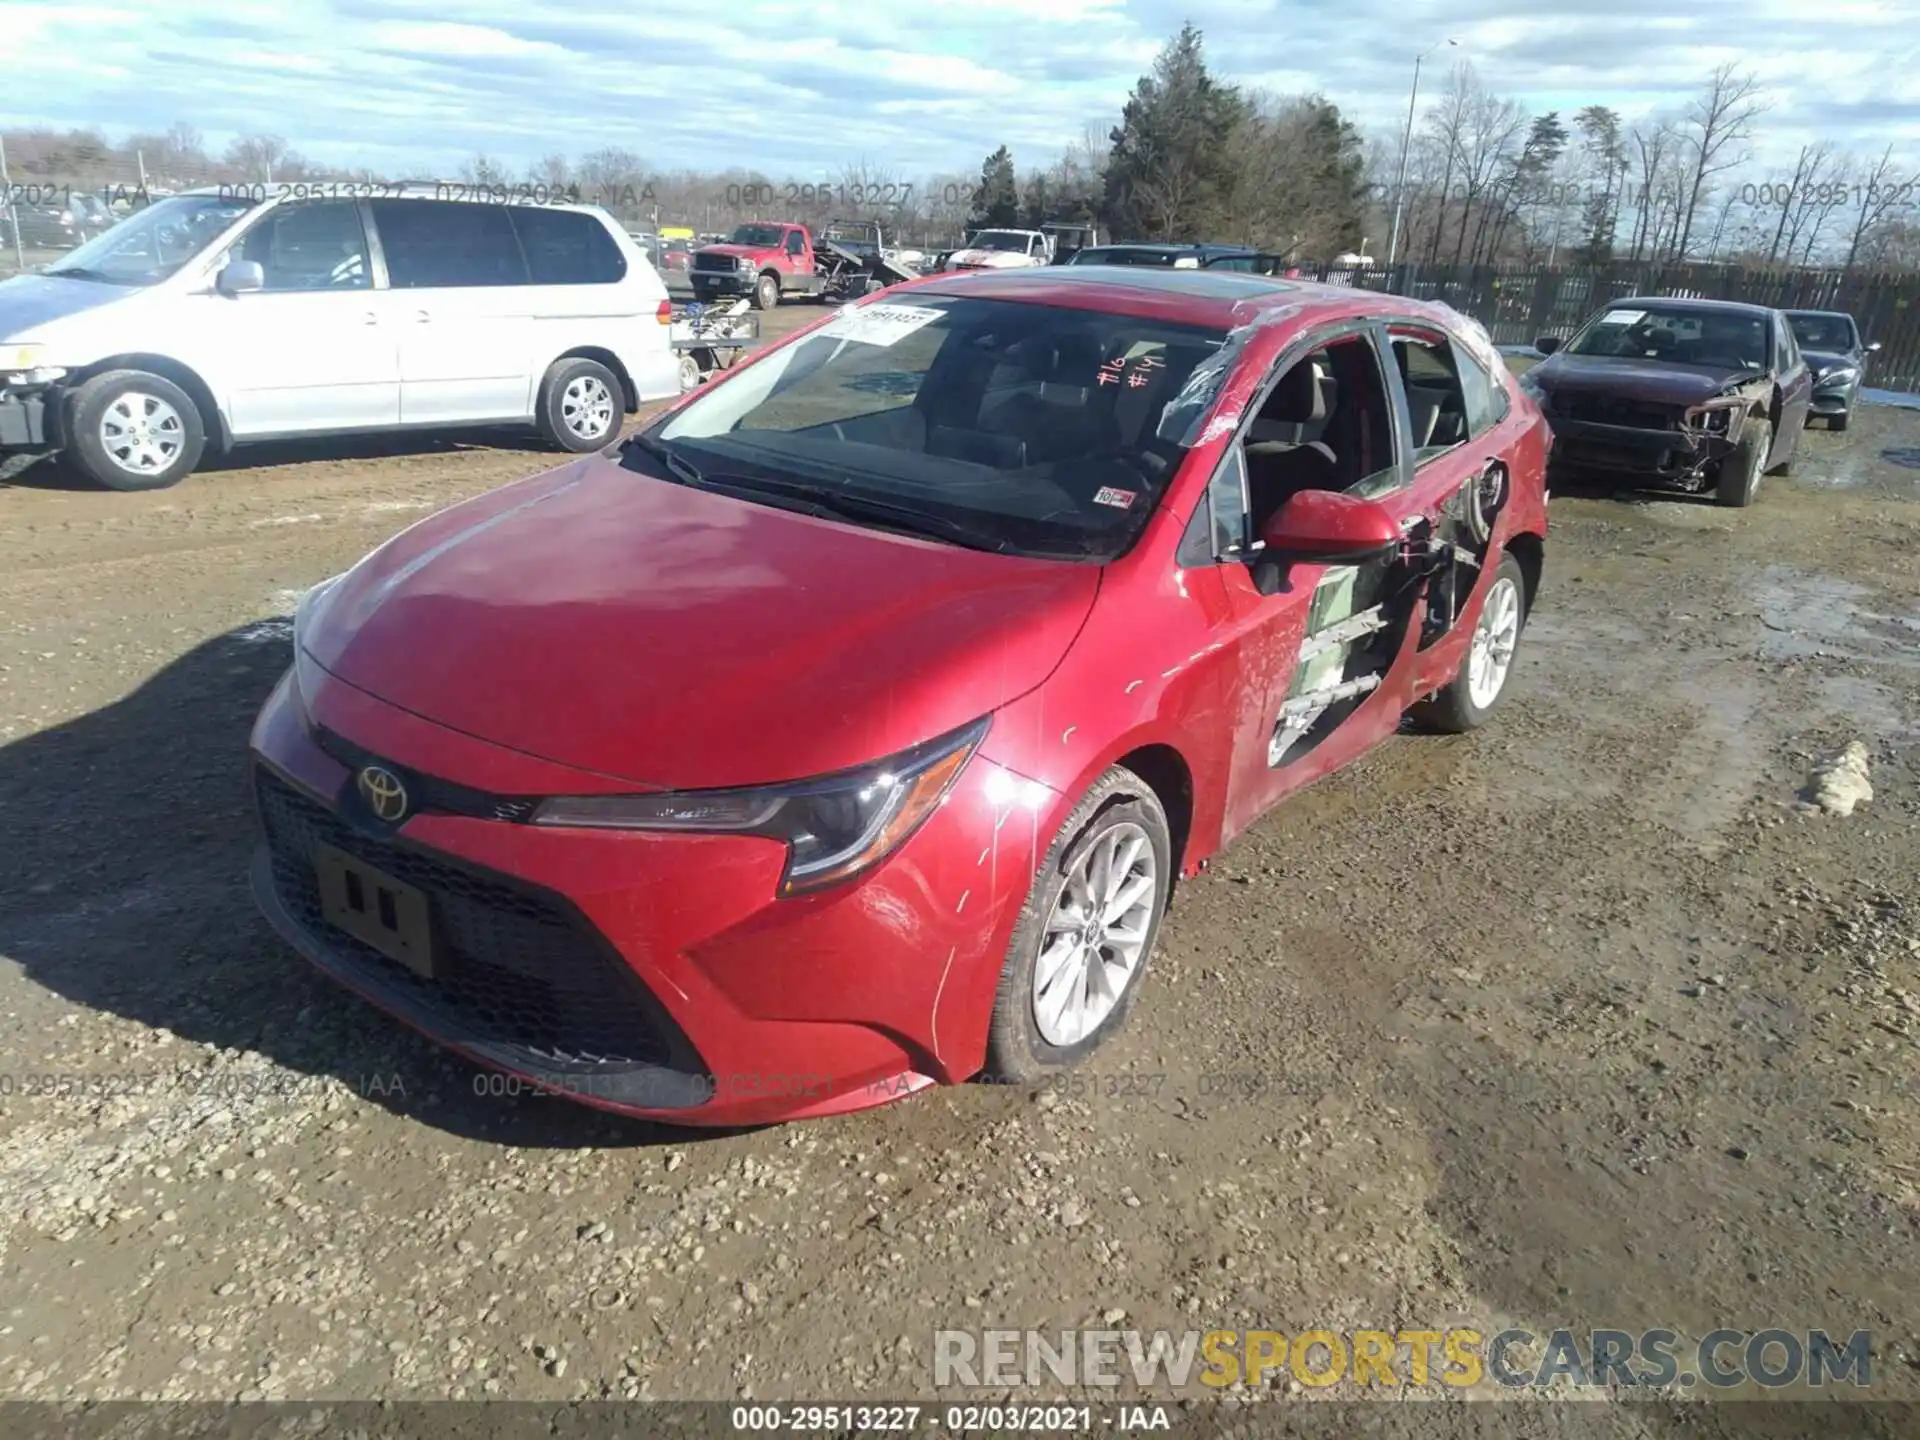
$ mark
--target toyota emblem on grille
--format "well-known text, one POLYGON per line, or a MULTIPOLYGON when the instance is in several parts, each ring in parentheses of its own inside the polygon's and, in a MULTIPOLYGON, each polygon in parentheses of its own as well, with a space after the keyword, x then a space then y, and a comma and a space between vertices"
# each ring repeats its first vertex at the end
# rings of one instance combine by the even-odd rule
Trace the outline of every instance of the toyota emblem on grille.
POLYGON ((367 765, 360 770, 357 780, 358 790, 374 815, 383 821, 396 824, 407 813, 408 797, 401 780, 392 772, 379 765, 367 765))

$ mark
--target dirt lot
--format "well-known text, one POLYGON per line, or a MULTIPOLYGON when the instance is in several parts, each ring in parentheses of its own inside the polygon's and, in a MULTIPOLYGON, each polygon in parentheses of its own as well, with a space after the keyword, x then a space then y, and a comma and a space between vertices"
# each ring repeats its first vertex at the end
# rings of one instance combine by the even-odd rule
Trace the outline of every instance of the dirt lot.
MULTIPOLYGON (((1180 893, 1130 1030, 1065 1094, 958 1087, 843 1120, 715 1137, 662 1131, 549 1100, 486 1098, 470 1071, 314 976, 256 917, 243 881, 254 832, 241 778, 248 723, 287 661, 292 601, 419 514, 556 463, 529 443, 479 437, 422 446, 275 447, 151 496, 96 493, 36 465, 0 498, 0 1264, 0 1398, 900 1397, 930 1394, 936 1328, 1476 1326, 1872 1330, 1878 1395, 1920 1394, 1920 1110, 1915 1097, 1920 954, 1920 413, 1873 407, 1844 435, 1810 432, 1793 478, 1770 480, 1756 509, 1556 490, 1545 588, 1502 716, 1474 737, 1405 736, 1282 809, 1180 893), (1874 798, 1846 819, 1794 807, 1811 764, 1855 737, 1870 749, 1874 798), (64 1076, 103 1077, 106 1094, 45 1085, 64 1076)), ((1683 1424, 1644 1404, 1605 1411, 1618 1434, 1677 1435, 1683 1424)))

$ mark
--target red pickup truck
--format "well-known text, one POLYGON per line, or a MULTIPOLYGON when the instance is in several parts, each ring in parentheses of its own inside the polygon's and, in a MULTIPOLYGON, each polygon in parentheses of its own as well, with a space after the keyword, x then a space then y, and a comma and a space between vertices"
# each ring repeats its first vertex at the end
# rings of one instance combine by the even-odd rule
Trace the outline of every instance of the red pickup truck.
POLYGON ((693 253, 688 274, 696 300, 704 303, 724 295, 751 294, 754 308, 764 310, 776 307, 783 295, 818 296, 822 287, 811 231, 804 225, 793 223, 757 222, 737 226, 725 242, 700 248, 693 253))

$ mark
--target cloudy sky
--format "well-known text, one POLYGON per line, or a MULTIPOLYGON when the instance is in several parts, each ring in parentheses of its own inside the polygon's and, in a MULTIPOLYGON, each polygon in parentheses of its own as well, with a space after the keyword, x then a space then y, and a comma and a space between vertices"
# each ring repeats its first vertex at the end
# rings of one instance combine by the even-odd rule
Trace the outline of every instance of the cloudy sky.
POLYGON ((1213 0, 977 0, 889 5, 872 0, 576 0, 557 6, 512 0, 83 0, 6 0, 0 31, 12 58, 0 64, 0 126, 97 126, 113 137, 188 121, 218 150, 236 132, 276 132, 313 159, 394 175, 451 174, 477 150, 520 167, 544 153, 626 147, 662 169, 752 167, 782 178, 824 172, 858 159, 902 177, 967 170, 1002 140, 1022 165, 1046 162, 1095 122, 1105 131, 1134 80, 1185 18, 1202 27, 1213 65, 1230 79, 1287 92, 1320 89, 1370 132, 1398 132, 1415 52, 1451 36, 1460 42, 1428 65, 1468 56, 1489 85, 1537 112, 1605 102, 1631 117, 1681 105, 1715 64, 1736 59, 1761 75, 1773 102, 1762 133, 1766 155, 1788 159, 1807 138, 1876 152, 1890 140, 1920 163, 1920 0, 1213 0))

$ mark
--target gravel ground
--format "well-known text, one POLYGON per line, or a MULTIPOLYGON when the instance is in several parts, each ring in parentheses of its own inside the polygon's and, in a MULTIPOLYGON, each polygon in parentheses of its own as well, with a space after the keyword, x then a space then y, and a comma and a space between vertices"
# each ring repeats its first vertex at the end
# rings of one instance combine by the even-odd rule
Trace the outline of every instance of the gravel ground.
MULTIPOLYGON (((861 1116, 737 1134, 676 1133, 545 1099, 489 1097, 485 1079, 314 976, 256 917, 243 881, 255 833, 241 778, 247 726, 287 660, 293 600, 416 516, 555 462, 514 438, 260 449, 157 495, 98 494, 39 464, 0 489, 0 1164, 0 1399, 893 1398, 930 1395, 936 1328, 1551 1328, 1872 1330, 1878 1396, 1920 1393, 1915 1247, 1920 1158, 1914 1084, 1920 998, 1920 414, 1873 407, 1844 435, 1809 432, 1800 463, 1749 511, 1556 487, 1545 589, 1500 719, 1472 737, 1403 736, 1271 815, 1179 894, 1129 1030, 1063 1090, 940 1089, 861 1116), (1874 793, 1845 818, 1799 799, 1818 761, 1860 740, 1874 793)), ((1651 1405, 1615 1406, 1595 1426, 1631 1436, 1709 1433, 1651 1405)), ((797 305, 772 316, 776 332, 818 313, 797 305)))

